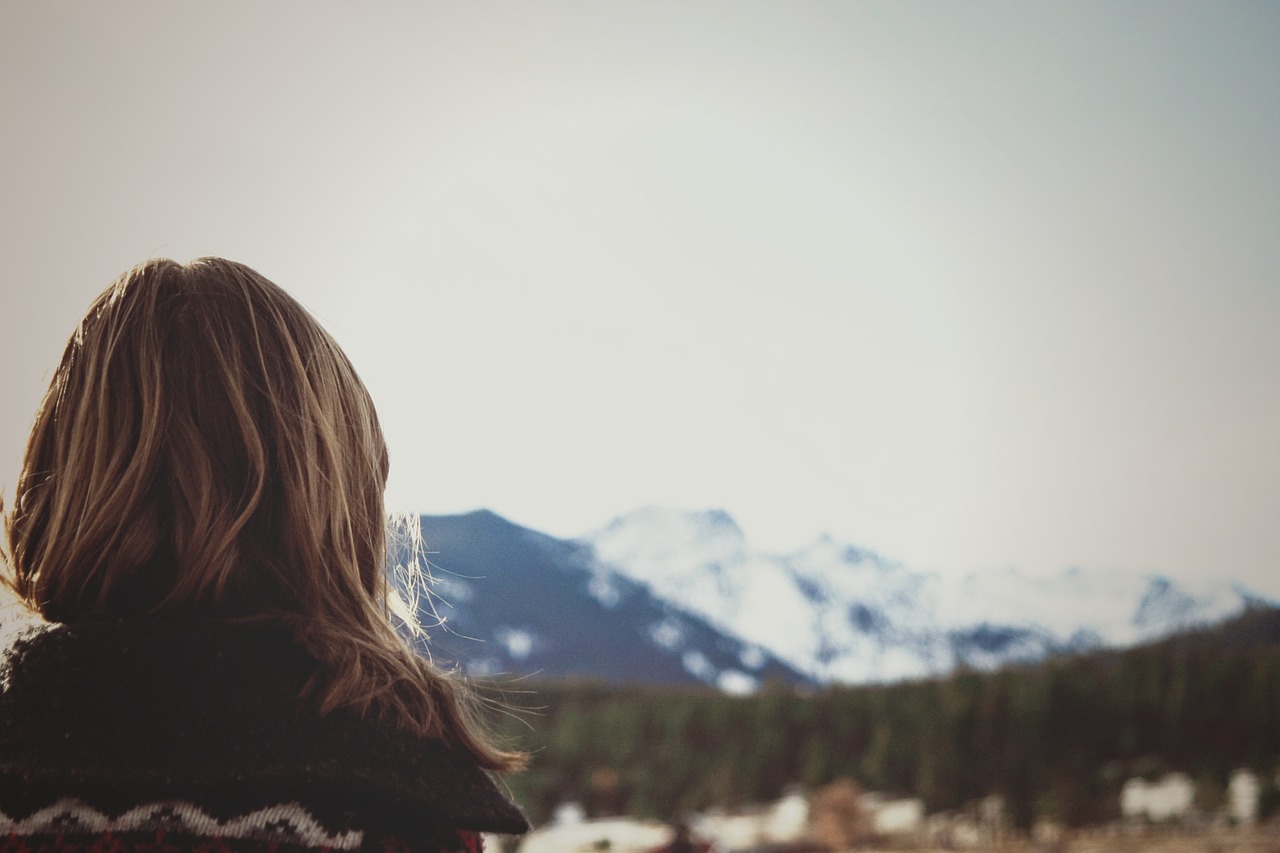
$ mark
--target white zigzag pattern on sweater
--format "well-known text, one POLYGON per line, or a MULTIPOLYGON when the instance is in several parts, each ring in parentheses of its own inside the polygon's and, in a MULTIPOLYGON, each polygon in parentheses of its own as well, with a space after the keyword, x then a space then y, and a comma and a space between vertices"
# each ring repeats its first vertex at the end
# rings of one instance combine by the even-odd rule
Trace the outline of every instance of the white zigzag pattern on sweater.
POLYGON ((192 803, 181 801, 147 803, 133 808, 116 818, 111 818, 77 799, 64 799, 17 822, 0 811, 0 832, 22 836, 61 833, 151 832, 162 829, 202 836, 279 842, 340 850, 357 850, 363 841, 363 832, 356 830, 329 834, 304 806, 296 802, 275 805, 224 821, 219 820, 192 803))

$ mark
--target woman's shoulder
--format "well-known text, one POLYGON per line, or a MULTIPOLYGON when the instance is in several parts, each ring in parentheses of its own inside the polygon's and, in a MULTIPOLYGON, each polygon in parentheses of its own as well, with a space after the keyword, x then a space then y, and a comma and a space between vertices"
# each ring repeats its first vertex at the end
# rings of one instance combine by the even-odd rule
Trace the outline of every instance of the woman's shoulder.
POLYGON ((117 817, 137 804, 179 798, 221 821, 297 802, 328 832, 341 832, 360 824, 421 835, 431 827, 517 834, 528 827, 524 817, 491 777, 464 754, 438 740, 421 738, 399 728, 342 711, 320 716, 301 696, 316 672, 317 664, 280 624, 150 620, 53 627, 15 643, 4 668, 6 687, 0 698, 0 812, 25 818, 68 798, 117 817))

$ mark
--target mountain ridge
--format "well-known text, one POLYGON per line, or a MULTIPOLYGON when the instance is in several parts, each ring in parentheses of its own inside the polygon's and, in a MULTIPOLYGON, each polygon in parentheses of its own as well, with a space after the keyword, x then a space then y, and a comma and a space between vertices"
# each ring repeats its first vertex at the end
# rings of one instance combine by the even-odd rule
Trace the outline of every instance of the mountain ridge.
POLYGON ((536 672, 543 677, 588 677, 616 681, 711 684, 730 692, 750 692, 771 678, 797 685, 882 682, 944 674, 959 667, 986 669, 1104 647, 1125 647, 1224 619, 1265 598, 1227 580, 1190 584, 1160 576, 1070 569, 1048 578, 1032 578, 1010 570, 954 578, 916 570, 867 549, 826 535, 787 555, 754 551, 736 521, 724 510, 687 511, 648 506, 619 517, 579 539, 559 539, 515 524, 488 510, 419 519, 436 577, 427 624, 439 615, 445 622, 429 634, 432 653, 459 661, 471 675, 536 672))

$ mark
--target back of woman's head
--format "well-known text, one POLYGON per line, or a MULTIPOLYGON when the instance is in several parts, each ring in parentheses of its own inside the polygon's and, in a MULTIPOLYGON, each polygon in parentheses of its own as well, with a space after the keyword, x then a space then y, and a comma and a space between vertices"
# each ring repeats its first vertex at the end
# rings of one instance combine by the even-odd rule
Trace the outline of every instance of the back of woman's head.
POLYGON ((282 290, 246 266, 219 259, 202 259, 185 266, 168 260, 147 262, 124 275, 97 299, 71 339, 36 418, 15 501, 9 541, 18 593, 54 621, 162 613, 244 617, 270 613, 325 616, 377 594, 384 552, 383 489, 387 472, 386 450, 371 400, 342 351, 308 313, 282 290))
POLYGON ((510 767, 518 757, 494 749, 473 728, 451 682, 405 648, 388 620, 383 492, 388 470, 387 450, 371 399, 346 356, 307 311, 280 288, 243 264, 207 257, 185 265, 167 260, 148 261, 125 274, 97 299, 70 340, 35 420, 8 524, 10 583, 23 601, 53 622, 152 617, 277 618, 286 621, 329 669, 318 690, 324 710, 345 706, 381 713, 422 732, 458 740, 489 767, 510 767))

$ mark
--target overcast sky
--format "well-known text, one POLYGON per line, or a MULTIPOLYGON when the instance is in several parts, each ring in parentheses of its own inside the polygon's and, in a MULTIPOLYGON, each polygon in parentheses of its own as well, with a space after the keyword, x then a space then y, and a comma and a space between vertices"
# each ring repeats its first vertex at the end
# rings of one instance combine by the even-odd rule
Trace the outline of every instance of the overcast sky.
POLYGON ((940 3, 681 2, 7 3, 0 5, 0 240, 5 272, 0 352, 0 465, 9 496, 32 415, 68 335, 95 293, 143 258, 222 255, 253 265, 308 305, 349 352, 378 403, 392 452, 391 505, 428 513, 485 507, 555 535, 577 535, 641 504, 728 509, 757 546, 785 552, 826 531, 922 569, 1057 571, 1069 566, 1239 578, 1280 596, 1280 3, 1268 2, 940 3))

